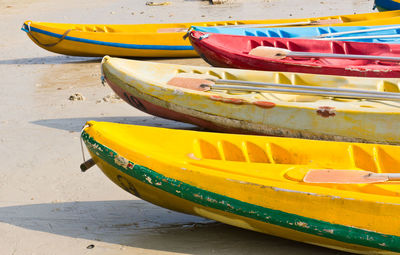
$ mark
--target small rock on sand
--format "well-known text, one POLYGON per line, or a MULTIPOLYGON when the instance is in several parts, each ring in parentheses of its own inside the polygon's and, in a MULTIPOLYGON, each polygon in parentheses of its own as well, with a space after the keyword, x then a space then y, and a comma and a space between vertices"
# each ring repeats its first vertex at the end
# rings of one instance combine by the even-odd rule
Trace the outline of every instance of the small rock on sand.
POLYGON ((146 2, 146 5, 151 6, 159 6, 168 5, 171 3, 169 2, 160 2, 156 3, 158 2, 153 2, 149 1, 151 2, 146 2))
POLYGON ((227 0, 210 0, 208 1, 212 4, 222 4, 227 2, 227 0))
POLYGON ((108 95, 102 98, 102 100, 97 100, 96 103, 106 102, 115 103, 121 101, 121 99, 118 95, 114 94, 109 94, 111 95, 108 95))

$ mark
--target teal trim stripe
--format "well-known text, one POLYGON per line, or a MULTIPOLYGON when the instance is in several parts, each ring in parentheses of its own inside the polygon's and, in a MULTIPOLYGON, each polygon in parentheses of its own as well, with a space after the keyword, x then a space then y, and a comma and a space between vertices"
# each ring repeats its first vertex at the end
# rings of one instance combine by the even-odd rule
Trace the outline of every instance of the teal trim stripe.
MULTIPOLYGON (((100 41, 80 38, 76 37, 67 36, 63 39, 66 40, 74 41, 92 44, 108 46, 115 47, 133 49, 158 50, 193 50, 192 46, 167 45, 148 45, 134 44, 116 43, 100 41)), ((60 34, 54 33, 36 28, 31 26, 30 30, 36 32, 40 33, 57 38, 61 38, 63 36, 60 34)), ((28 27, 25 23, 21 29, 22 31, 29 32, 28 27)))
MULTIPOLYGON (((347 243, 396 252, 400 252, 400 236, 388 235, 366 230, 327 222, 260 206, 244 202, 230 197, 204 190, 172 178, 167 177, 152 170, 129 161, 131 168, 116 164, 120 158, 116 152, 99 143, 91 137, 86 132, 82 132, 82 137, 89 150, 93 152, 103 160, 120 171, 142 182, 181 198, 200 205, 234 214, 301 232, 331 239, 347 243)), ((128 164, 128 161, 124 163, 128 164)))

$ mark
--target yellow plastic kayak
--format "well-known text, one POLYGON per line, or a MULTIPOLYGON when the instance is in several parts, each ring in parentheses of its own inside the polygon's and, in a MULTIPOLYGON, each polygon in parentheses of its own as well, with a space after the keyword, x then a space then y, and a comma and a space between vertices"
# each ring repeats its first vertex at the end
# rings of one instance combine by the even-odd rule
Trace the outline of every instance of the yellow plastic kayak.
POLYGON ((23 24, 22 28, 37 45, 45 49, 53 52, 67 55, 82 56, 102 56, 106 55, 117 56, 142 57, 189 57, 198 56, 191 46, 189 41, 182 38, 191 25, 202 26, 249 25, 254 24, 284 25, 289 26, 304 25, 308 26, 313 25, 328 25, 332 24, 339 25, 387 25, 400 23, 399 11, 392 12, 345 15, 300 19, 262 20, 226 21, 210 22, 181 23, 161 24, 110 25, 106 24, 67 24, 27 21, 23 24))
POLYGON ((125 190, 142 199, 165 208, 214 220, 239 227, 307 243, 347 251, 366 254, 392 254, 400 252, 400 183, 396 181, 360 184, 311 183, 303 181, 307 173, 319 169, 337 169, 342 172, 358 172, 354 170, 366 170, 375 173, 389 173, 400 172, 400 146, 321 141, 314 141, 299 139, 213 133, 177 130, 90 121, 82 132, 82 137, 94 161, 109 179, 125 190))
POLYGON ((400 143, 400 114, 399 87, 400 79, 388 79, 305 74, 272 72, 165 64, 105 57, 102 62, 103 78, 114 91, 128 103, 140 110, 156 116, 194 124, 212 130, 231 132, 330 140, 387 143, 396 144, 400 143), (232 82, 259 82, 276 84, 285 87, 251 86, 236 84, 232 82), (332 91, 313 91, 309 95, 309 89, 302 89, 305 87, 320 89, 328 89, 332 91), (222 88, 214 88, 214 82, 223 80, 222 88), (347 94, 348 89, 360 92, 347 94), (343 98, 344 93, 351 96, 343 98), (390 98, 382 101, 381 97, 390 98), (373 93, 364 95, 362 92, 373 93), (237 89, 246 89, 238 92, 237 89))

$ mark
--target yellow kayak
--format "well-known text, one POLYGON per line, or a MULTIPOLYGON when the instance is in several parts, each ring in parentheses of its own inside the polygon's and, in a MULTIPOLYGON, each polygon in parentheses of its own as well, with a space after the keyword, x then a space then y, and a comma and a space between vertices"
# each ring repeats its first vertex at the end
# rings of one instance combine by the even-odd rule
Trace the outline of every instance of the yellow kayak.
POLYGON ((67 55, 82 56, 102 56, 106 55, 132 57, 189 57, 198 56, 191 46, 189 41, 182 38, 185 34, 188 28, 193 25, 200 26, 252 25, 253 24, 264 24, 267 26, 299 26, 322 25, 349 25, 353 26, 366 25, 387 25, 400 23, 400 11, 392 11, 394 12, 360 14, 298 19, 264 20, 225 21, 209 22, 154 24, 117 25, 101 24, 69 24, 27 21, 23 24, 22 28, 37 45, 45 49, 53 52, 67 55))
POLYGON ((388 181, 353 184, 313 183, 305 179, 311 171, 331 169, 345 173, 357 173, 361 170, 374 173, 389 174, 400 172, 400 147, 391 145, 364 144, 297 139, 213 133, 178 130, 89 121, 83 130, 82 137, 94 161, 109 179, 125 190, 142 199, 165 208, 210 219, 243 228, 311 244, 347 251, 365 254, 394 254, 400 252, 400 181, 388 181))
POLYGON ((128 103, 140 110, 156 116, 194 124, 211 130, 302 138, 398 144, 400 140, 400 98, 399 89, 400 79, 371 78, 272 72, 165 64, 106 57, 102 61, 103 78, 114 91, 128 103), (261 83, 265 86, 250 85, 252 83, 261 83), (275 84, 281 87, 270 87, 275 84), (329 91, 318 91, 322 89, 329 91))

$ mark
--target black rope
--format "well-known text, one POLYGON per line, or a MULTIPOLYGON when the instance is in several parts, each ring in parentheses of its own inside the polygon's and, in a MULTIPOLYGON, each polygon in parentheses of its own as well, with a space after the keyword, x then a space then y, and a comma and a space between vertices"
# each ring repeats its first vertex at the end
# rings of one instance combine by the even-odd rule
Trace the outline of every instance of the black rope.
POLYGON ((30 31, 30 27, 28 24, 28 32, 29 34, 36 43, 42 46, 47 47, 52 47, 56 45, 62 41, 72 29, 70 29, 66 30, 62 36, 61 36, 57 42, 49 44, 44 44, 40 42, 39 41, 32 33, 31 29, 30 31))

